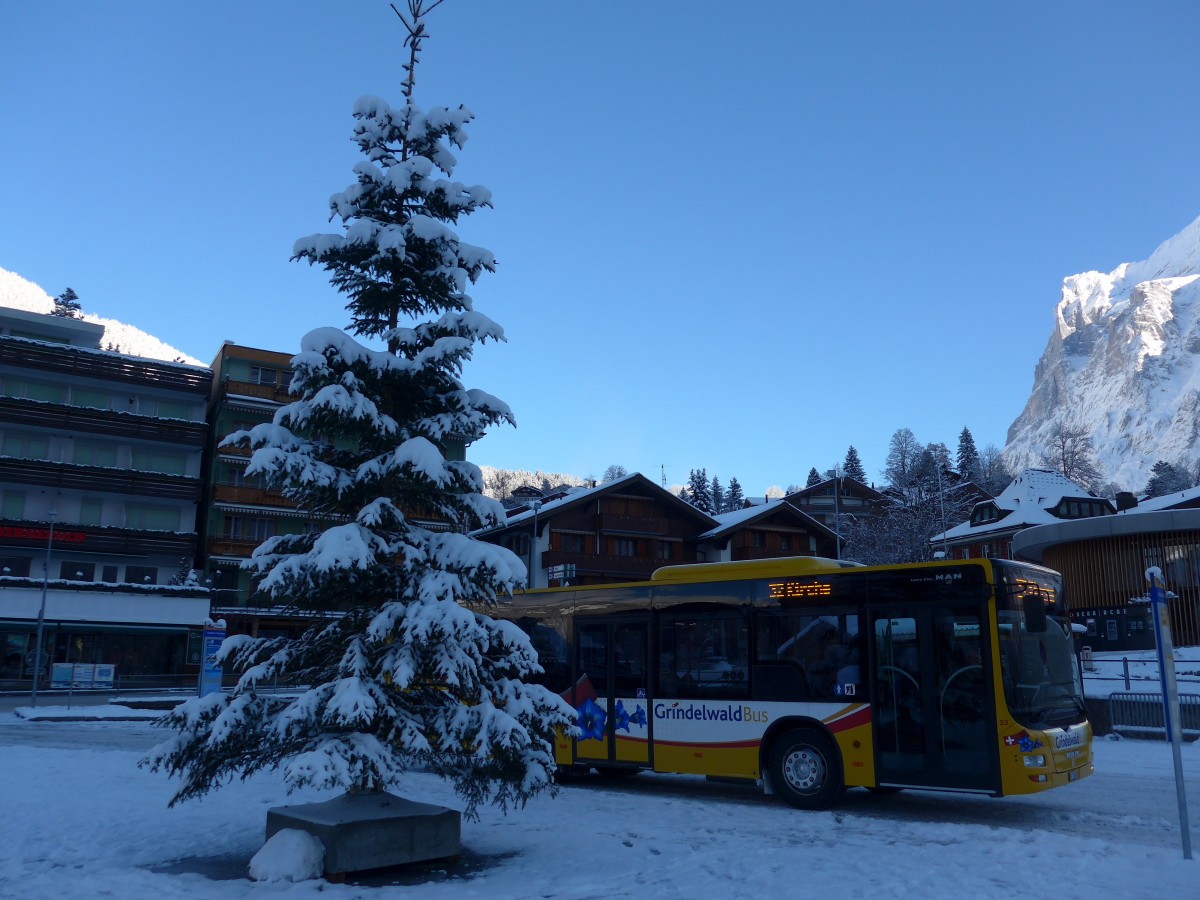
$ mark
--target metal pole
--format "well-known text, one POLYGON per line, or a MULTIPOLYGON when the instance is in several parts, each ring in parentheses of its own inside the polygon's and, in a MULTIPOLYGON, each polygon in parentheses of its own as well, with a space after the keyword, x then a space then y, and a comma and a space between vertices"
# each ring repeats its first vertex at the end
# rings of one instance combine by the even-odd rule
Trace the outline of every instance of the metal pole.
POLYGON ((1131 688, 1130 683, 1129 662, 1128 657, 1123 657, 1122 660, 1123 664, 1124 686, 1126 691, 1130 691, 1131 688))
POLYGON ((44 632, 44 624, 51 553, 56 515, 56 510, 49 510, 50 523, 44 565, 44 573, 40 606, 37 620, 31 694, 31 707, 36 708, 38 688, 42 663, 44 632))
POLYGON ((1157 654, 1163 697, 1164 720, 1166 727, 1166 739, 1171 742, 1183 854, 1185 859, 1192 860, 1192 853, 1189 820, 1181 755, 1182 740, 1179 703, 1168 609, 1161 579, 1161 570, 1152 566, 1146 572, 1146 577, 1150 584, 1149 592, 1154 613, 1154 618, 1157 654))

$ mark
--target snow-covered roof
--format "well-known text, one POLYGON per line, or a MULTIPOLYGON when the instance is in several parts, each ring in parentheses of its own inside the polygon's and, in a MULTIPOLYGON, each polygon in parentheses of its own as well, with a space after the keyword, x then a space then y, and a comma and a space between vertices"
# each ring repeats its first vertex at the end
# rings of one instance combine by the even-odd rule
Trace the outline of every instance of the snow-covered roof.
POLYGON ((1169 509, 1182 504, 1200 499, 1200 485, 1183 491, 1174 492, 1140 501, 1136 507, 1121 511, 1119 515, 1127 515, 1169 509))
POLYGON ((768 500, 761 504, 720 514, 712 517, 720 524, 715 527, 697 536, 696 540, 703 541, 716 538, 761 518, 767 518, 784 509, 805 520, 805 524, 814 529, 833 535, 832 531, 800 509, 780 498, 768 500))
POLYGON ((591 487, 573 490, 564 497, 538 504, 536 510, 532 508, 509 516, 501 525, 481 530, 478 534, 484 534, 506 529, 525 522, 532 522, 535 515, 542 518, 566 507, 575 505, 599 494, 611 492, 636 485, 660 494, 695 514, 713 521, 711 517, 672 494, 638 472, 634 472, 616 480, 591 487))
POLYGON ((981 501, 982 504, 993 504, 1001 510, 1008 512, 999 519, 972 526, 970 519, 930 538, 931 543, 971 535, 980 535, 1062 521, 1049 511, 1057 506, 1064 497, 1077 498, 1089 498, 1094 495, 1055 471, 1031 468, 1025 470, 994 499, 981 501))

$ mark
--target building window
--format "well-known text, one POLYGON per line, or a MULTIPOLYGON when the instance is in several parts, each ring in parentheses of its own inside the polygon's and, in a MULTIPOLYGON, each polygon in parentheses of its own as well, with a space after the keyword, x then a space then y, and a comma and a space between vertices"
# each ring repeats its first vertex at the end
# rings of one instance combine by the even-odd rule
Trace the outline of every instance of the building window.
POLYGON ((180 515, 179 510, 175 508, 133 503, 126 502, 124 515, 125 528, 144 530, 179 531, 180 515))
POLYGON ((125 582, 135 584, 153 584, 157 583, 157 567, 127 565, 125 568, 125 582))
POLYGON ((90 562, 64 561, 60 565, 60 578, 64 580, 75 581, 90 582, 94 580, 95 568, 95 564, 90 562))
POLYGON ((0 576, 9 577, 30 577, 31 563, 30 558, 24 557, 0 556, 0 576))
POLYGON ((280 371, 274 368, 259 366, 250 366, 250 381, 253 383, 267 385, 276 385, 279 381, 280 371))
POLYGON ((275 535, 275 520, 257 517, 246 517, 234 515, 225 517, 224 524, 224 536, 231 539, 250 540, 264 540, 275 535))
POLYGON ((102 517, 103 503, 99 498, 88 498, 86 497, 81 499, 80 506, 79 523, 85 525, 100 525, 102 517))
POLYGON ((28 459, 35 459, 44 460, 49 459, 49 443, 48 439, 17 433, 15 434, 5 434, 2 445, 2 453, 6 456, 28 459))
POLYGON ((780 550, 789 551, 792 549, 792 536, 789 534, 780 534, 780 550))
POLYGON ((560 536, 561 548, 562 551, 573 553, 584 553, 584 539, 582 535, 576 534, 563 534, 560 536))
POLYGON ((657 558, 662 559, 670 559, 672 555, 672 544, 668 541, 657 541, 657 558))
POLYGON ((118 567, 115 565, 103 565, 102 570, 101 581, 107 583, 116 583, 118 580, 118 567))
POLYGON ((750 531, 748 535, 751 547, 760 549, 765 547, 765 536, 763 532, 757 531, 750 531))
POLYGON ((7 519, 24 519, 25 513, 26 493, 17 491, 5 490, 0 501, 0 517, 7 519))
POLYGON ((631 557, 635 555, 636 549, 634 540, 626 538, 615 538, 613 541, 613 551, 615 556, 631 557))
POLYGON ((77 440, 74 447, 72 459, 74 464, 113 468, 117 467, 117 449, 115 445, 108 445, 77 440))
POLYGON ((157 415, 161 418, 169 418, 186 420, 190 421, 193 420, 193 413, 194 407, 190 404, 181 402, 159 401, 157 405, 158 409, 157 415))
POLYGON ((111 398, 110 394, 103 392, 78 388, 71 388, 71 405, 81 407, 108 410, 111 405, 111 398))
POLYGON ((158 451, 135 449, 132 455, 132 468, 136 470, 180 475, 186 474, 187 462, 187 455, 180 453, 173 453, 158 451))

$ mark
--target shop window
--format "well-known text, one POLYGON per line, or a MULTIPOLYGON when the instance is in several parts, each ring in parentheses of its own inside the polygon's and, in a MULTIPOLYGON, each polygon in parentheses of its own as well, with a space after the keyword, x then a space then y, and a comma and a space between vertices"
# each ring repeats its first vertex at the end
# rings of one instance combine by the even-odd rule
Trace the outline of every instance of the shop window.
POLYGON ((60 578, 64 580, 90 582, 94 580, 95 570, 95 563, 72 561, 68 560, 60 563, 60 578))
POLYGON ((101 581, 107 583, 116 583, 118 580, 118 567, 115 565, 103 565, 102 570, 101 581))
POLYGON ((9 577, 30 577, 31 565, 31 559, 26 557, 10 556, 0 556, 0 576, 9 577))
POLYGON ((125 582, 132 584, 153 584, 157 583, 157 567, 127 565, 125 568, 125 582))
POLYGON ((1112 641, 1118 641, 1118 622, 1114 619, 1109 619, 1106 623, 1107 640, 1112 641))

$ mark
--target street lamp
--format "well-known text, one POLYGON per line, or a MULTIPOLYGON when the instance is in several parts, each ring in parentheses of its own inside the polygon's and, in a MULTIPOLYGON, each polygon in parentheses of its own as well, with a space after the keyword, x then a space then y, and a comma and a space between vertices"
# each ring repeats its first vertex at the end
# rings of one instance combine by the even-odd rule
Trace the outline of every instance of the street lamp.
POLYGON ((37 708, 37 700, 38 686, 43 660, 43 654, 44 624, 51 553, 56 515, 56 510, 49 510, 50 521, 44 565, 44 573, 39 612, 37 620, 35 646, 33 653, 31 700, 31 707, 37 708))

